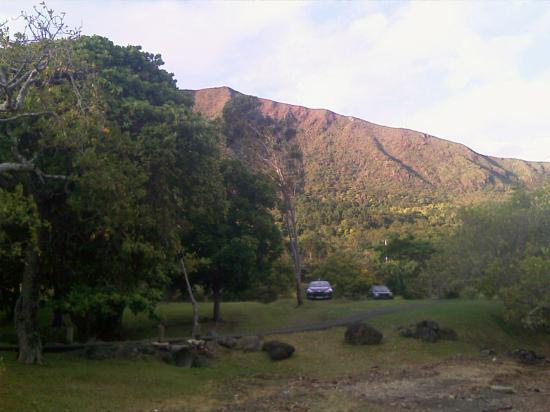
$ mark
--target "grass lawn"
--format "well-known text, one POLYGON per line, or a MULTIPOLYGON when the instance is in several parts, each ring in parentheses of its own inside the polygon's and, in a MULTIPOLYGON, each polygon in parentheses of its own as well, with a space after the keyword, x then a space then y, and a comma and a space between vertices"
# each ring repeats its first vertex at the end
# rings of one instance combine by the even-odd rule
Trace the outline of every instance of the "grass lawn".
MULTIPOLYGON (((129 361, 122 360, 102 361, 91 361, 68 354, 47 354, 48 364, 43 367, 17 365, 13 352, 0 355, 0 411, 79 411, 188 410, 193 411, 210 410, 232 399, 234 385, 249 385, 250 390, 260 391, 261 387, 256 384, 259 379, 275 384, 297 375, 326 379, 336 379, 340 376, 359 373, 373 366, 388 368, 404 364, 411 365, 436 361, 458 355, 478 357, 480 347, 488 346, 502 353, 520 346, 531 348, 550 356, 550 340, 548 336, 538 336, 505 327, 501 319, 502 305, 496 301, 451 300, 370 319, 369 323, 384 331, 384 344, 377 346, 348 346, 343 343, 343 327, 323 331, 292 334, 272 337, 293 344, 297 351, 291 359, 281 362, 271 362, 264 353, 244 353, 233 351, 224 355, 209 367, 200 369, 182 369, 151 360, 129 361), (459 342, 444 341, 433 344, 401 338, 394 327, 425 318, 432 319, 455 329, 459 336, 459 342)), ((292 301, 282 300, 271 304, 245 303, 227 303, 222 306, 222 314, 226 321, 216 327, 219 332, 235 332, 273 329, 284 326, 306 324, 346 316, 384 305, 397 306, 406 303, 400 300, 376 302, 368 301, 347 302, 343 301, 309 302, 302 308, 294 309, 292 301)), ((189 304, 159 304, 158 313, 168 324, 168 334, 180 336, 186 334, 190 315, 189 304)), ((129 337, 143 337, 156 333, 156 324, 143 317, 125 314, 124 324, 129 337)), ((201 309, 204 316, 210 308, 203 304, 201 309)), ((209 323, 204 329, 214 327, 209 323)))
MULTIPOLYGON (((212 311, 212 303, 200 303, 201 333, 204 334, 211 330, 227 334, 253 332, 263 332, 289 326, 296 326, 312 324, 356 314, 372 309, 382 307, 391 307, 411 303, 401 299, 378 301, 350 301, 342 300, 320 301, 309 301, 302 307, 296 308, 294 299, 282 299, 269 304, 253 302, 233 302, 223 303, 221 309, 223 321, 217 324, 211 321, 212 311)), ((191 329, 191 304, 173 303, 162 303, 157 306, 156 314, 166 326, 166 333, 168 337, 189 336, 191 329)), ((136 316, 128 311, 124 314, 124 321, 125 335, 130 339, 138 339, 152 336, 156 336, 158 322, 150 320, 147 315, 141 314, 136 316)))

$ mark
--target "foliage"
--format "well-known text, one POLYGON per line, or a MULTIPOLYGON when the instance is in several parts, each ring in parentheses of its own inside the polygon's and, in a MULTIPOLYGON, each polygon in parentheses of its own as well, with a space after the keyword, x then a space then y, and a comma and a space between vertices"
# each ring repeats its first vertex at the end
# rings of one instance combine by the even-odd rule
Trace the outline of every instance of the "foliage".
POLYGON ((516 268, 517 272, 517 279, 515 283, 502 289, 500 294, 506 306, 506 316, 511 320, 520 321, 526 326, 530 328, 550 330, 550 258, 547 256, 530 256, 520 261, 516 268))
POLYGON ((207 259, 207 264, 202 267, 194 277, 194 281, 203 285, 214 293, 214 298, 219 302, 219 293, 223 290, 229 295, 242 292, 249 288, 262 282, 270 276, 274 260, 280 255, 282 248, 280 231, 275 224, 271 212, 276 200, 272 182, 262 173, 252 173, 240 160, 224 159, 220 171, 223 178, 223 186, 225 191, 224 202, 215 209, 217 213, 213 221, 195 221, 197 230, 191 233, 187 243, 192 248, 197 251, 197 256, 207 259))
POLYGON ((5 311, 11 320, 15 302, 19 294, 19 276, 23 269, 25 262, 25 250, 29 244, 37 248, 38 232, 41 224, 35 202, 32 197, 24 195, 22 186, 18 185, 12 192, 0 188, 0 306, 0 311, 5 311))
POLYGON ((278 205, 285 234, 288 239, 289 252, 293 262, 297 302, 298 306, 303 304, 301 285, 302 273, 301 251, 299 245, 299 223, 296 208, 297 195, 303 190, 303 181, 304 175, 302 153, 296 141, 296 120, 291 113, 279 120, 262 115, 260 99, 250 96, 238 95, 226 104, 223 109, 222 126, 223 133, 226 137, 228 147, 251 167, 264 173, 271 178, 277 188, 278 200, 278 205))
POLYGON ((243 293, 236 293, 234 297, 244 300, 258 301, 264 303, 268 303, 276 301, 279 297, 288 297, 290 292, 293 278, 293 269, 291 260, 287 255, 283 255, 273 262, 270 272, 260 278, 256 277, 243 293))
POLYGON ((548 297, 545 285, 550 283, 550 274, 547 270, 548 248, 550 244, 550 196, 547 189, 531 192, 517 191, 508 201, 500 203, 487 203, 463 210, 460 214, 462 224, 453 235, 440 244, 440 253, 429 263, 427 273, 433 275, 431 279, 435 291, 441 296, 451 289, 456 291, 475 290, 487 296, 501 296, 506 303, 508 319, 521 319, 527 327, 547 327, 547 316, 548 297))
MULTIPOLYGON (((56 78, 51 84, 39 82, 29 95, 27 110, 56 110, 55 121, 46 121, 40 117, 29 119, 13 119, 8 126, 0 123, 0 159, 10 159, 15 150, 10 142, 17 139, 16 149, 24 156, 36 158, 38 168, 64 176, 61 181, 45 179, 46 174, 39 175, 5 174, 0 177, 1 192, 15 197, 17 187, 23 187, 22 192, 27 198, 32 192, 41 229, 40 244, 40 276, 43 296, 52 300, 56 308, 71 316, 82 334, 105 336, 114 333, 125 306, 150 312, 174 270, 175 255, 182 249, 182 235, 193 230, 193 221, 209 218, 221 196, 223 182, 219 169, 220 154, 214 129, 187 110, 188 100, 176 87, 172 75, 160 69, 162 62, 160 56, 142 52, 139 47, 120 47, 101 37, 80 37, 67 46, 73 63, 71 76, 56 78), (114 326, 110 332, 101 326, 102 322, 114 326)), ((11 291, 20 283, 21 266, 12 255, 13 266, 3 266, 2 277, 9 277, 11 291)), ((2 241, 16 246, 18 241, 13 230, 2 241)), ((2 303, 11 306, 13 302, 3 292, 2 303)), ((10 220, 17 219, 16 210, 8 210, 10 220)))
POLYGON ((392 234, 389 239, 385 239, 383 244, 379 245, 374 248, 379 254, 380 263, 379 270, 379 275, 387 286, 395 293, 407 298, 420 298, 426 295, 420 276, 428 260, 433 254, 435 250, 429 241, 421 239, 416 239, 413 235, 407 234, 403 236, 392 234))

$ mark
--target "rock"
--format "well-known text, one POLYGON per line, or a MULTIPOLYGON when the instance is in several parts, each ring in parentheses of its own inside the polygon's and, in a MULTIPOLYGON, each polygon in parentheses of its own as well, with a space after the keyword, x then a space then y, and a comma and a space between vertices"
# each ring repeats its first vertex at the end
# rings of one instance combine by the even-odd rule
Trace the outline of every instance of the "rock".
POLYGON ((267 352, 272 360, 283 360, 289 358, 295 352, 295 348, 291 345, 283 342, 277 341, 268 341, 263 345, 262 350, 267 352))
POLYGON ((437 341, 439 338, 437 332, 427 327, 423 327, 418 329, 417 329, 415 337, 424 341, 433 343, 437 341))
POLYGON ((260 350, 261 346, 261 338, 257 336, 247 336, 239 339, 236 346, 237 348, 246 352, 255 352, 260 350))
POLYGON ((446 340, 458 340, 458 337, 456 333, 453 329, 445 327, 440 327, 438 333, 439 339, 446 340))
POLYGON ((216 359, 220 357, 221 357, 223 349, 221 347, 218 342, 214 340, 215 341, 208 341, 206 344, 205 350, 204 351, 206 356, 211 359, 216 359))
POLYGON ((410 338, 415 337, 415 330, 409 327, 404 327, 400 328, 400 334, 405 337, 410 338))
POLYGON ((116 358, 129 359, 134 359, 140 356, 140 352, 137 347, 136 345, 121 345, 116 348, 115 356, 116 358))
POLYGON ((193 358, 192 367, 197 368, 210 366, 210 359, 208 356, 202 355, 198 355, 193 358))
POLYGON ((380 344, 384 335, 379 331, 363 322, 357 322, 348 326, 348 327, 345 333, 345 341, 350 344, 361 345, 368 344, 366 345, 380 344))
POLYGON ((409 338, 416 338, 428 342, 435 342, 440 339, 449 340, 457 340, 458 338, 456 332, 452 329, 440 326, 437 322, 429 320, 424 320, 408 327, 400 327, 399 329, 402 336, 409 338))
POLYGON ((194 358, 192 349, 188 347, 182 347, 180 348, 171 350, 173 363, 177 366, 180 367, 190 368, 193 364, 193 358, 194 358))
POLYGON ((85 348, 83 353, 86 358, 92 360, 103 360, 111 358, 114 356, 115 350, 113 346, 103 345, 96 345, 85 348))
POLYGON ((546 357, 536 354, 534 351, 521 348, 518 348, 511 353, 512 356, 516 358, 522 363, 530 365, 540 364, 544 362, 545 358, 546 357))
POLYGON ((492 356, 496 355, 496 351, 492 349, 488 348, 482 348, 480 351, 481 354, 487 356, 492 356))
POLYGON ((237 345, 237 341, 235 338, 229 337, 221 337, 223 338, 218 338, 216 341, 219 345, 229 349, 233 349, 237 345))
POLYGON ((157 351, 155 347, 152 345, 148 345, 144 344, 139 347, 139 351, 144 355, 148 356, 152 356, 156 355, 157 351))
POLYGON ((490 386, 490 389, 495 392, 503 393, 508 394, 512 394, 516 393, 514 389, 514 388, 507 386, 493 385, 495 386, 490 386))

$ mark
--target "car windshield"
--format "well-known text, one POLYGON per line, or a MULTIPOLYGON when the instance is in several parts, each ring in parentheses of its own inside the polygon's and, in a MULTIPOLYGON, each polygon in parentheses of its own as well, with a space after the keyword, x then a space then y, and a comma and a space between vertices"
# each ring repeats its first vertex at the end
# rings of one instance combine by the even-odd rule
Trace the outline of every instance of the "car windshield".
POLYGON ((387 292, 390 290, 385 286, 373 286, 372 290, 376 292, 387 292))
POLYGON ((309 284, 309 287, 330 287, 330 286, 329 282, 325 281, 314 281, 309 284))

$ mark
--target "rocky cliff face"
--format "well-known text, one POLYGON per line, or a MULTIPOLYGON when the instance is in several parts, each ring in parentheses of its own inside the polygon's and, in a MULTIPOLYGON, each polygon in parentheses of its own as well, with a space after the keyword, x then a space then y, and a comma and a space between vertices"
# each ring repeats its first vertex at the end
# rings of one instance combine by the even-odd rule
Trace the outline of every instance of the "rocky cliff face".
MULTIPOLYGON (((382 198, 406 204, 414 204, 419 202, 446 201, 453 203, 484 198, 486 195, 504 193, 514 186, 536 187, 550 181, 550 163, 497 158, 479 154, 463 145, 411 130, 381 126, 361 119, 340 115, 324 109, 309 109, 304 107, 280 103, 265 99, 259 99, 264 116, 280 119, 290 114, 296 121, 298 131, 296 138, 303 153, 305 177, 305 193, 317 196, 331 196, 359 201, 370 201, 382 198)), ((221 116, 225 103, 240 93, 225 87, 191 91, 194 98, 194 110, 211 119, 221 116)))

